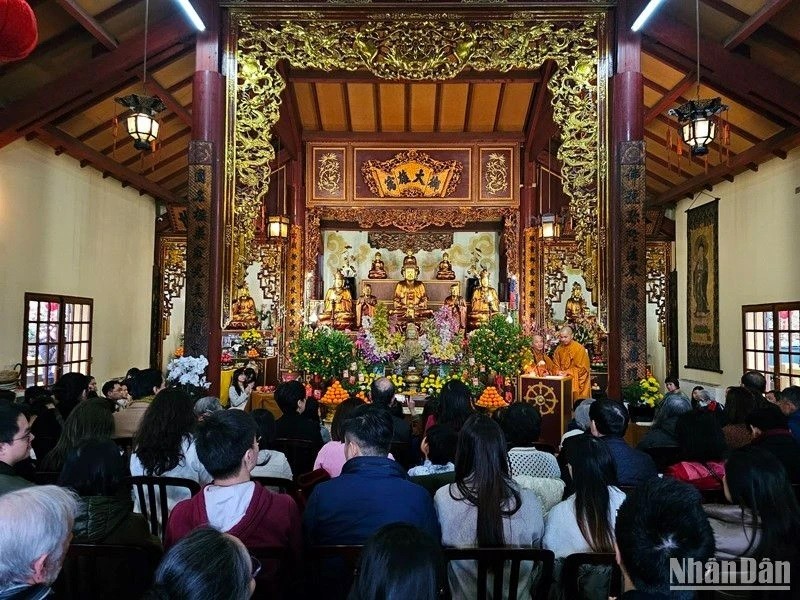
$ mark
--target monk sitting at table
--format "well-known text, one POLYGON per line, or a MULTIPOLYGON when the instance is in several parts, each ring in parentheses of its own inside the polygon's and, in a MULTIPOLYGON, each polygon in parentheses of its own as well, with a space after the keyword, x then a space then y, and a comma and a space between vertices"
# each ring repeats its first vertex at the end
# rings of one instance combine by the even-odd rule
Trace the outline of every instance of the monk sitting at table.
POLYGON ((554 353, 553 358, 557 371, 556 375, 572 377, 572 400, 591 398, 590 367, 589 355, 583 345, 573 339, 574 332, 570 326, 564 326, 559 333, 560 343, 554 353))
POLYGON ((557 369, 555 364, 545 350, 545 338, 540 334, 533 334, 533 364, 534 374, 539 377, 543 377, 556 373, 557 369))

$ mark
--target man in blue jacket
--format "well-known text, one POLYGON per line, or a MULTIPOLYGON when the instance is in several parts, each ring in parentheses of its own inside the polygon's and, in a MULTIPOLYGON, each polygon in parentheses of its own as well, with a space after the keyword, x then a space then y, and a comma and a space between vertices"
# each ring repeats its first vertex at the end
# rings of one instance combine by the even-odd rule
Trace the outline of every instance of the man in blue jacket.
POLYGON ((604 399, 593 402, 589 410, 591 435, 602 439, 606 443, 615 463, 618 485, 631 486, 636 486, 648 479, 657 476, 657 470, 654 461, 648 454, 630 447, 623 438, 627 428, 629 420, 628 412, 624 405, 620 402, 608 399, 604 399))
POLYGON ((317 486, 312 493, 303 515, 303 524, 306 541, 311 545, 362 544, 381 527, 390 523, 401 522, 417 526, 438 540, 441 536, 432 498, 425 488, 411 482, 400 465, 387 457, 393 433, 392 417, 388 411, 374 405, 365 405, 354 409, 344 426, 345 455, 347 459, 340 476, 317 486))

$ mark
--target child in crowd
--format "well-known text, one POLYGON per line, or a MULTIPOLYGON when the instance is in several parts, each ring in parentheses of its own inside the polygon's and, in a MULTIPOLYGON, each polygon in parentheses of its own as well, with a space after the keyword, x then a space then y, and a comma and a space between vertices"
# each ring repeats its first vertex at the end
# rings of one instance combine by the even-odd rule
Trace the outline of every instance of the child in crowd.
POLYGON ((428 429, 422 441, 420 448, 425 458, 424 463, 408 470, 409 477, 424 476, 455 471, 454 461, 457 442, 457 434, 451 427, 444 425, 434 425, 428 429))

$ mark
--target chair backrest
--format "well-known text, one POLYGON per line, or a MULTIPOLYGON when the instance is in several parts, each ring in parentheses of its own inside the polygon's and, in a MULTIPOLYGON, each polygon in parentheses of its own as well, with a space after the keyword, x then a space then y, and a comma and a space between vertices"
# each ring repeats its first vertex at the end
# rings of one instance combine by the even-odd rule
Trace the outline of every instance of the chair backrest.
POLYGON ((251 479, 258 484, 262 485, 280 493, 284 493, 290 495, 295 501, 301 510, 305 507, 305 500, 297 483, 290 479, 277 477, 261 476, 251 476, 251 479))
POLYGON ((531 598, 539 600, 546 598, 552 582, 554 556, 553 551, 533 548, 509 548, 444 548, 444 555, 447 562, 469 560, 477 561, 478 570, 477 579, 477 600, 486 600, 488 593, 487 583, 489 571, 493 571, 492 599, 517 600, 520 577, 520 566, 523 560, 542 564, 538 579, 531 591, 531 598), (506 570, 506 563, 508 563, 508 594, 504 592, 504 581, 506 570))
POLYGON ((36 471, 33 475, 34 482, 38 485, 57 485, 60 474, 60 471, 36 471))
POLYGON ((83 544, 74 543, 69 546, 62 569, 54 586, 57 598, 64 600, 98 600, 112 598, 116 600, 138 600, 152 586, 153 576, 161 557, 161 552, 136 546, 123 545, 83 544))
POLYGON ((402 466, 405 471, 412 467, 411 452, 411 446, 409 442, 397 441, 393 441, 390 445, 390 451, 396 462, 402 466))
POLYGON ((261 563, 262 567, 261 571, 256 578, 256 587, 252 598, 256 600, 276 600, 302 597, 301 588, 303 583, 299 578, 299 571, 292 550, 287 546, 254 547, 249 546, 247 551, 261 563))
POLYGON ((180 487, 188 489, 192 497, 200 491, 200 485, 195 481, 183 478, 152 476, 132 476, 124 479, 123 484, 132 485, 138 501, 139 509, 148 522, 151 533, 160 537, 164 543, 166 531, 166 525, 169 514, 167 487, 180 487))
POLYGON ((611 567, 609 586, 607 593, 603 593, 603 597, 618 597, 621 593, 622 575, 613 553, 576 553, 568 556, 564 559, 560 579, 564 592, 564 597, 573 600, 578 600, 584 597, 581 592, 581 588, 579 580, 579 570, 581 566, 606 566, 611 567))
POLYGON ((310 563, 309 571, 311 575, 308 597, 324 597, 329 600, 342 600, 346 599, 352 586, 359 562, 363 546, 359 545, 320 545, 307 548, 307 558, 310 563))
POLYGON ((548 443, 540 442, 535 442, 531 445, 538 450, 549 453, 555 456, 558 452, 556 446, 548 443))
POLYGON ((656 465, 658 472, 664 472, 666 468, 681 461, 682 457, 682 450, 678 447, 649 447, 642 450, 652 458, 656 465))
POLYGON ((308 440, 284 438, 277 438, 274 443, 274 449, 284 453, 292 469, 292 473, 305 473, 313 470, 314 461, 323 444, 316 442, 312 442, 308 440))
POLYGON ((113 440, 118 446, 122 451, 126 459, 126 464, 128 463, 133 450, 133 437, 120 437, 118 438, 113 438, 113 440))

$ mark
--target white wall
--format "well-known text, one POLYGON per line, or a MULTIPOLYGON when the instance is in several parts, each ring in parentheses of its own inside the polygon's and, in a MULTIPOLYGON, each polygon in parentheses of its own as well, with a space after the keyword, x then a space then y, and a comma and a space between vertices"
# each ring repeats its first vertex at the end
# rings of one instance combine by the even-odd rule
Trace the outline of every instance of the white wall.
POLYGON ((741 314, 742 305, 800 300, 800 264, 798 260, 797 241, 800 234, 800 195, 795 194, 795 189, 800 186, 800 149, 795 149, 784 161, 776 158, 759 166, 759 172, 748 171, 736 176, 735 181, 715 185, 711 195, 720 197, 719 208, 719 287, 721 374, 693 369, 685 369, 687 330, 686 316, 687 280, 686 210, 690 207, 698 207, 712 199, 700 194, 694 203, 687 199, 678 203, 676 214, 676 262, 678 273, 679 366, 683 389, 690 389, 694 385, 725 386, 738 383, 743 370, 743 348, 741 314))
POLYGON ((155 206, 152 197, 144 196, 111 178, 103 179, 101 173, 90 167, 81 169, 77 161, 66 155, 56 156, 52 149, 37 142, 19 140, 0 150, 0 341, 0 368, 19 362, 22 354, 23 305, 25 291, 90 297, 94 300, 92 348, 93 361, 91 371, 101 385, 109 377, 123 375, 130 366, 146 367, 149 359, 149 345, 155 206))

